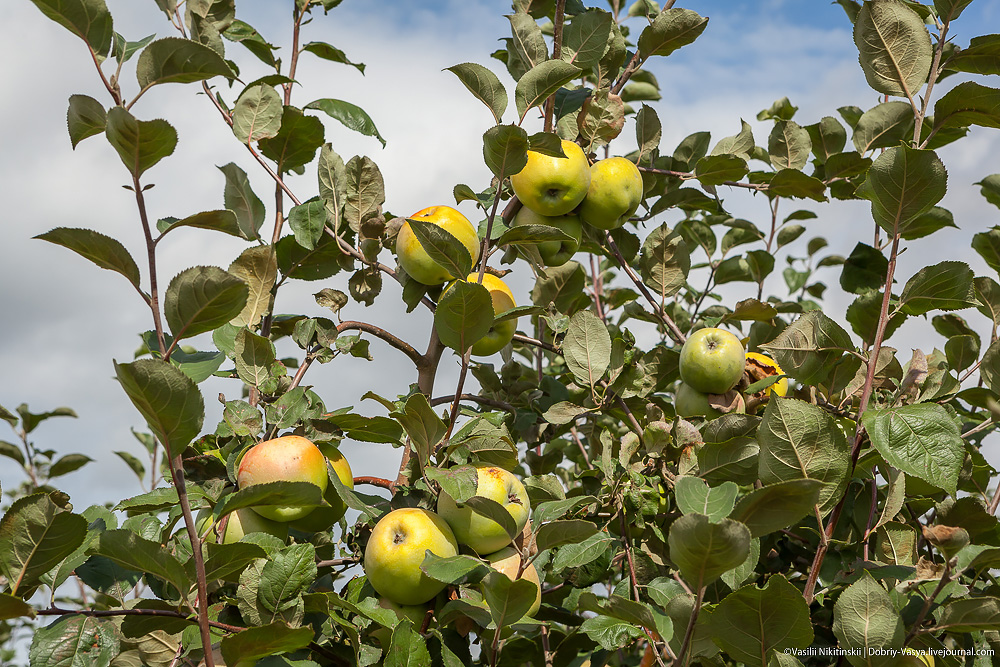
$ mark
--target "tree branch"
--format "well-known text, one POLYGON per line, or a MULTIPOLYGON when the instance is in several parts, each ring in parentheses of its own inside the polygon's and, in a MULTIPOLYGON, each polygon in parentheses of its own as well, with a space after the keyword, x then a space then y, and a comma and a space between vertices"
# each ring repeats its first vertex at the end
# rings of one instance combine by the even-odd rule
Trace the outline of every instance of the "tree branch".
POLYGON ((347 330, 356 330, 369 333, 381 339, 393 347, 407 355, 418 369, 424 360, 424 356, 420 354, 417 350, 407 343, 389 332, 377 326, 364 322, 347 320, 340 323, 337 327, 338 334, 347 330))

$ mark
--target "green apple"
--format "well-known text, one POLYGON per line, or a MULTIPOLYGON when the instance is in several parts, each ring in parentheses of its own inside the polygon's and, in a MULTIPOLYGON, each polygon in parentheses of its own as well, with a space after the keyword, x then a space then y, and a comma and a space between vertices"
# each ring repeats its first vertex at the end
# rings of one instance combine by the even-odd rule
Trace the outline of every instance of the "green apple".
POLYGON ((713 419, 722 415, 722 413, 710 405, 707 395, 694 389, 682 381, 678 387, 675 397, 675 409, 678 416, 683 417, 689 417, 700 416, 713 419))
POLYGON ((596 162, 591 168, 591 177, 587 195, 579 209, 579 213, 582 220, 593 227, 604 230, 611 230, 622 226, 636 211, 642 200, 643 192, 643 183, 641 175, 635 164, 625 158, 613 157, 596 162))
MULTIPOLYGON (((343 517, 347 509, 346 505, 332 485, 328 485, 324 499, 330 507, 322 506, 317 507, 306 516, 290 523, 290 527, 305 532, 318 532, 327 530, 343 517)), ((317 445, 328 461, 342 483, 349 488, 354 489, 353 474, 349 463, 336 446, 329 443, 321 443, 317 445)))
POLYGON ((729 331, 716 328, 703 328, 690 335, 681 349, 679 361, 679 371, 682 381, 697 391, 708 394, 724 394, 734 387, 743 375, 745 366, 744 348, 739 338, 729 331))
POLYGON ((535 600, 524 616, 532 617, 539 610, 541 602, 541 584, 537 570, 533 564, 527 564, 520 576, 518 574, 521 562, 520 553, 512 547, 508 546, 494 553, 485 556, 491 567, 505 575, 512 581, 519 579, 525 579, 534 583, 537 588, 535 600))
MULTIPOLYGON (((257 444, 245 453, 238 467, 237 482, 240 489, 254 485, 277 481, 302 481, 312 483, 325 493, 328 485, 326 458, 317 446, 307 439, 296 435, 288 435, 257 444)), ((313 511, 314 506, 257 506, 252 509, 262 516, 275 521, 288 522, 300 519, 313 511)))
POLYGON ((214 543, 231 544, 239 541, 244 535, 257 532, 267 533, 285 541, 288 534, 288 524, 267 519, 249 508, 241 508, 227 515, 224 531, 220 540, 219 525, 222 521, 214 522, 212 518, 212 512, 209 508, 201 510, 196 517, 196 526, 198 534, 205 536, 205 540, 214 543))
POLYGON ((537 248, 545 266, 552 267, 560 266, 566 263, 578 250, 582 239, 582 223, 579 216, 571 214, 560 216, 543 216, 526 207, 522 207, 516 215, 513 221, 513 226, 530 225, 541 225, 554 227, 572 237, 572 240, 554 241, 548 241, 537 244, 537 248))
MULTIPOLYGON (((439 285, 455 277, 449 271, 432 259, 423 247, 408 222, 402 225, 397 235, 396 244, 396 253, 399 264, 411 278, 425 285, 439 285)), ((475 265, 480 255, 480 242, 477 230, 467 218, 455 209, 447 206, 433 206, 421 210, 409 217, 424 220, 440 227, 454 236, 466 247, 475 265)))
MULTIPOLYGON (((500 524, 475 512, 464 503, 459 504, 443 490, 438 498, 438 512, 451 528, 460 543, 468 546, 479 554, 491 554, 509 545, 512 539, 500 524)), ((516 526, 515 536, 523 530, 530 512, 530 505, 525 488, 515 475, 502 468, 486 464, 477 464, 477 489, 474 495, 496 501, 511 515, 516 526)))
POLYGON ((523 205, 542 215, 551 216, 565 215, 577 207, 587 194, 591 176, 590 168, 585 154, 580 146, 571 141, 563 140, 561 146, 566 158, 553 157, 529 150, 527 154, 527 162, 520 172, 510 177, 512 188, 523 205))
POLYGON ((419 508, 403 508, 392 511, 381 518, 372 531, 366 546, 363 567, 370 583, 379 594, 400 605, 417 605, 426 603, 445 588, 445 584, 427 577, 420 568, 427 550, 442 558, 458 555, 458 545, 452 531, 447 522, 435 513, 419 508))

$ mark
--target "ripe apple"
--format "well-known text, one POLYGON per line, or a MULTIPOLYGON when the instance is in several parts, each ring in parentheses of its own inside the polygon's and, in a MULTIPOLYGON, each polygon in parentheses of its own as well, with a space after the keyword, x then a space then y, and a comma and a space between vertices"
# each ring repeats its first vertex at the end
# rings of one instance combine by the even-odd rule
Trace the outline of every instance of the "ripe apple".
POLYGON ((539 214, 549 216, 565 215, 577 207, 587 194, 591 176, 590 168, 582 148, 574 142, 563 140, 561 146, 566 158, 553 157, 529 150, 527 154, 527 162, 521 171, 510 178, 512 188, 520 201, 527 207, 539 214))
MULTIPOLYGON (((753 368, 755 372, 751 372, 751 383, 772 375, 782 375, 783 371, 776 361, 760 353, 754 352, 746 352, 746 364, 748 368, 753 368)), ((782 378, 764 390, 766 394, 774 394, 780 397, 786 396, 788 389, 788 378, 782 378)))
MULTIPOLYGON (((438 512, 451 528, 459 542, 468 546, 479 554, 491 554, 510 544, 512 540, 502 526, 491 519, 476 513, 465 504, 459 504, 443 490, 438 499, 438 512)), ((515 535, 522 531, 528 519, 530 505, 524 485, 510 472, 502 468, 486 464, 477 464, 477 489, 475 495, 496 501, 510 514, 516 525, 515 535)))
POLYGON ((643 183, 641 175, 635 164, 623 157, 613 157, 596 162, 591 168, 591 177, 588 192, 579 210, 582 220, 593 227, 604 230, 611 230, 620 227, 634 214, 642 200, 643 192, 643 183))
MULTIPOLYGON (((311 512, 302 518, 290 523, 290 527, 305 532, 318 532, 326 530, 333 526, 346 512, 347 507, 332 485, 328 485, 323 497, 330 507, 322 506, 317 507, 311 512)), ((342 483, 349 488, 354 489, 353 474, 349 462, 334 444, 322 443, 317 445, 328 461, 342 483)))
MULTIPOLYGON (((408 619, 413 625, 415 630, 419 631, 423 624, 428 608, 424 605, 400 605, 383 596, 379 598, 378 605, 382 608, 392 611, 398 620, 408 619)), ((374 629, 370 634, 379 641, 384 650, 388 648, 391 641, 392 629, 373 624, 374 629)))
MULTIPOLYGON (((454 277, 443 267, 432 259, 423 247, 407 222, 402 225, 397 235, 396 250, 399 265, 415 280, 426 285, 439 285, 454 277)), ((467 218, 455 209, 447 206, 433 206, 421 210, 411 216, 437 225, 457 238, 466 248, 471 256, 473 264, 477 263, 480 252, 480 242, 477 230, 467 218)))
POLYGON ((692 388, 682 381, 678 387, 675 397, 674 405, 677 415, 681 417, 687 417, 702 416, 711 419, 721 416, 721 412, 710 406, 707 395, 692 388))
MULTIPOLYGON (((312 483, 325 492, 328 485, 326 458, 317 446, 307 439, 296 435, 287 435, 275 439, 259 443, 246 452, 239 465, 237 477, 238 486, 242 489, 254 485, 277 481, 302 481, 312 483)), ((251 508, 262 516, 275 521, 288 522, 301 518, 313 511, 314 506, 259 506, 251 508)))
POLYGON ((733 333, 717 328, 703 328, 690 335, 680 351, 679 370, 682 381, 697 391, 708 394, 725 394, 738 383, 743 374, 745 366, 744 348, 741 342, 733 333))
POLYGON ((201 510, 196 517, 196 528, 199 535, 204 535, 206 541, 214 543, 231 544, 239 541, 244 535, 257 532, 261 532, 273 535, 284 541, 289 533, 287 524, 265 518, 250 508, 241 508, 229 514, 222 537, 218 535, 216 522, 212 520, 212 512, 209 508, 201 510))
POLYGON ((450 527, 443 518, 432 512, 417 508, 403 508, 392 511, 381 518, 374 528, 366 546, 363 567, 370 583, 379 594, 400 605, 416 605, 426 603, 444 588, 446 584, 427 577, 420 569, 427 550, 441 557, 450 557, 458 554, 458 545, 450 527))
POLYGON ((572 237, 574 240, 554 241, 548 241, 537 244, 537 248, 545 265, 551 267, 561 266, 569 260, 578 251, 582 237, 582 223, 579 216, 572 214, 554 217, 541 215, 527 207, 522 207, 516 215, 513 221, 513 226, 530 225, 542 225, 554 227, 572 237))
POLYGON ((533 564, 528 564, 518 578, 518 571, 520 567, 521 557, 518 551, 512 547, 508 546, 494 553, 485 556, 491 567, 505 575, 512 581, 522 578, 533 582, 537 588, 535 600, 524 616, 532 617, 539 610, 541 601, 541 587, 540 580, 537 570, 533 564))

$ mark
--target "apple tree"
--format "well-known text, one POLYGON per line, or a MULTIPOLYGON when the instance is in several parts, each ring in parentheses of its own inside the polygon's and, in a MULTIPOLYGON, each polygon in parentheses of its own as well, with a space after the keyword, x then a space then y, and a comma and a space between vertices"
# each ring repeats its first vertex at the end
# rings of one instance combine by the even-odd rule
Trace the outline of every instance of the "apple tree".
MULTIPOLYGON (((988 665, 1000 642, 1000 529, 995 471, 980 451, 1000 408, 1000 284, 953 258, 899 276, 896 258, 956 223, 941 203, 949 176, 937 149, 966 139, 970 126, 1000 128, 1000 35, 950 40, 971 0, 838 0, 852 26, 861 71, 881 103, 802 120, 786 98, 759 114, 773 126, 765 138, 734 117, 732 137, 693 133, 674 148, 662 145, 658 82, 648 68, 711 30, 710 17, 668 1, 586 5, 580 0, 514 0, 500 50, 475 53, 448 69, 493 115, 481 138, 489 181, 449 184, 428 206, 452 199, 476 215, 463 226, 452 207, 428 212, 385 211, 387 183, 372 157, 337 155, 334 137, 353 130, 383 140, 368 113, 348 100, 310 98, 296 68, 301 57, 358 67, 339 48, 308 35, 341 0, 288 0, 290 35, 239 20, 235 0, 155 0, 173 36, 136 40, 118 33, 105 0, 31 0, 44 15, 66 28, 103 87, 102 97, 69 96, 69 141, 105 142, 120 157, 146 247, 130 248, 100 230, 56 227, 38 237, 121 275, 150 317, 138 360, 107 364, 134 408, 150 463, 121 454, 149 488, 140 495, 81 510, 55 484, 90 459, 43 449, 31 440, 39 423, 73 411, 0 410, 19 444, 0 443, 6 466, 26 471, 0 521, 0 634, 4 662, 57 666, 582 665, 905 665, 988 665), (158 164, 173 154, 179 134, 145 93, 168 83, 172 95, 201 95, 231 139, 274 184, 274 205, 265 205, 241 167, 227 163, 220 207, 178 219, 158 216, 144 196, 158 164), (380 396, 359 386, 355 399, 378 407, 375 417, 325 402, 308 382, 348 356, 369 358, 372 338, 391 346, 372 366, 399 379, 397 396, 380 396), (299 436, 321 448, 328 488, 293 477, 241 485, 241 461, 252 448, 283 435, 299 436), (239 255, 167 276, 157 272, 157 252, 176 237, 222 234, 246 241, 239 255), (847 258, 830 254, 814 223, 831 200, 861 200, 871 215, 857 222, 857 245, 847 258), (424 602, 394 600, 392 579, 377 592, 363 571, 369 557, 392 563, 401 544, 417 550, 409 575, 431 584, 424 602), (352 477, 333 461, 345 439, 396 450, 382 477, 352 477), (440 497, 451 503, 438 540, 409 542, 418 527, 403 521, 373 549, 373 530, 391 511, 436 518, 440 497), (402 314, 426 308, 434 326, 394 331, 357 319, 374 300, 392 298, 402 314), (459 510, 501 534, 486 554, 448 537, 459 510), (326 512, 327 521, 268 528, 244 518, 274 505, 326 512), (911 318, 926 318, 938 337, 906 355, 889 345, 895 331, 911 318), (208 423, 201 384, 211 376, 230 382, 218 424, 208 423), (742 219, 722 195, 743 190, 768 203, 766 220, 742 219), (841 314, 824 309, 825 276, 836 276, 851 305, 841 314), (315 295, 315 307, 283 315, 282 297, 297 290, 315 295), (491 498, 483 469, 512 472, 516 483, 491 498), (456 387, 434 382, 443 358, 461 364, 456 387), (503 279, 508 272, 532 277, 531 293, 513 294, 503 279), (251 62, 274 71, 248 83, 239 74, 251 62), (526 518, 520 525, 503 502, 512 497, 526 518), (309 175, 311 187, 290 187, 289 174, 309 175), (963 81, 939 93, 951 75, 963 81)), ((994 272, 1000 270, 1000 228, 978 230, 966 241, 994 272)), ((1000 207, 1000 174, 982 174, 982 195, 1000 207)))

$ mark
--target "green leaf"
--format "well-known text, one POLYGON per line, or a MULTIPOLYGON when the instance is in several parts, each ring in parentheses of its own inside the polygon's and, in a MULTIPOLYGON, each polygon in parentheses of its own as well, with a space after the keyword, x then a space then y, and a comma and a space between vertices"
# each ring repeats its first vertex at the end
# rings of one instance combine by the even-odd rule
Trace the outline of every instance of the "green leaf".
POLYGON ((972 37, 968 48, 962 49, 947 60, 946 66, 948 70, 986 75, 991 74, 1000 74, 1000 35, 993 34, 972 37))
POLYGON ((727 518, 712 524, 707 516, 699 514, 686 514, 672 523, 668 535, 671 560, 676 563, 683 577, 695 590, 713 582, 723 574, 744 562, 749 552, 751 536, 747 526, 727 518))
POLYGON ((789 480, 770 484, 754 490, 739 500, 731 516, 747 526, 752 537, 760 537, 791 526, 813 511, 814 506, 819 505, 819 497, 824 485, 821 480, 794 478, 789 480))
POLYGON ((472 282, 457 281, 442 295, 434 315, 434 325, 441 343, 461 354, 491 331, 493 324, 493 303, 489 292, 483 285, 472 282))
POLYGON ((217 519, 240 509, 257 506, 318 506, 322 504, 323 494, 319 487, 314 484, 307 482, 277 481, 252 485, 228 495, 214 513, 217 519))
POLYGON ((277 261, 273 246, 252 246, 244 251, 228 268, 228 272, 244 283, 248 289, 245 306, 231 321, 233 325, 255 327, 271 307, 272 291, 277 278, 277 261))
POLYGON ((706 28, 709 19, 701 16, 692 10, 676 8, 671 8, 658 14, 651 24, 644 28, 639 37, 638 44, 638 52, 643 60, 648 59, 651 55, 667 56, 677 49, 694 42, 706 28))
POLYGON ((89 229, 77 229, 60 227, 34 237, 35 238, 68 248, 102 268, 114 271, 126 277, 136 289, 140 290, 140 275, 138 267, 126 248, 118 240, 89 229))
POLYGON ((796 479, 814 479, 823 482, 817 503, 823 514, 832 509, 843 494, 849 480, 850 464, 850 448, 846 438, 832 417, 819 407, 800 400, 782 398, 771 395, 756 436, 760 447, 759 462, 759 479, 764 485, 796 479))
POLYGON ((432 664, 425 640, 420 635, 411 622, 407 621, 398 623, 393 630, 391 639, 388 647, 386 647, 384 659, 381 663, 383 667, 426 667, 432 664))
POLYGON ((974 82, 963 82, 956 86, 937 101, 934 110, 934 129, 975 125, 992 128, 1000 128, 1000 90, 983 86, 974 82))
POLYGON ((592 149, 607 144, 619 135, 623 129, 626 110, 625 103, 621 97, 610 93, 608 89, 600 89, 593 92, 589 98, 584 102, 581 113, 577 116, 577 125, 580 135, 585 141, 584 149, 592 149))
POLYGON ((973 271, 964 262, 946 261, 920 270, 907 282, 900 297, 899 309, 910 315, 921 315, 934 310, 958 310, 973 307, 977 304, 973 288, 973 271))
POLYGON ((543 103, 546 99, 564 85, 581 75, 581 68, 561 60, 547 60, 532 67, 518 80, 515 90, 515 103, 520 120, 524 118, 528 110, 543 103))
POLYGON ((318 118, 304 115, 302 111, 292 106, 285 106, 282 114, 280 130, 274 137, 263 139, 258 144, 264 156, 274 160, 279 165, 279 172, 284 173, 299 169, 312 161, 317 151, 324 142, 324 126, 318 118))
POLYGON ((263 223, 265 216, 265 206, 252 190, 246 173, 233 162, 218 168, 225 174, 226 182, 224 193, 224 200, 226 208, 234 212, 243 238, 250 240, 255 240, 259 238, 258 231, 263 223))
POLYGON ((777 169, 789 169, 800 170, 807 164, 812 147, 812 142, 807 130, 790 120, 778 120, 775 124, 768 138, 768 152, 771 164, 777 169))
POLYGON ((711 155, 735 155, 741 157, 748 162, 753 151, 755 145, 751 126, 741 119, 741 131, 736 135, 721 139, 711 151, 711 155))
POLYGON ((915 11, 902 2, 868 2, 863 5, 854 24, 854 40, 860 55, 860 63, 868 84, 876 91, 883 94, 915 97, 927 79, 933 55, 933 49, 929 33, 923 21, 915 11))
POLYGON ((119 654, 120 645, 113 621, 96 619, 91 617, 70 615, 59 618, 49 625, 34 632, 28 654, 30 664, 34 667, 72 667, 85 665, 89 667, 109 667, 113 658, 119 654))
POLYGON ((497 247, 510 244, 525 245, 539 244, 551 241, 561 241, 574 240, 574 238, 559 228, 543 224, 524 224, 507 229, 496 241, 497 247))
POLYGON ((844 351, 854 349, 850 337, 842 327, 819 310, 806 312, 769 343, 760 346, 769 352, 779 365, 790 376, 804 384, 813 385, 822 383, 828 376, 834 364, 842 355, 844 351))
POLYGON ((322 98, 314 101, 306 105, 305 109, 313 109, 321 111, 342 124, 349 129, 366 136, 375 137, 384 148, 386 143, 370 116, 361 108, 351 103, 342 100, 330 98, 322 98))
POLYGON ((309 42, 302 46, 303 51, 309 52, 322 59, 352 66, 356 68, 363 75, 366 67, 364 63, 356 63, 349 60, 343 51, 325 42, 309 42))
POLYGON ((441 486, 442 491, 446 493, 457 503, 464 503, 467 499, 475 494, 478 486, 478 474, 476 468, 470 465, 461 465, 446 469, 431 467, 426 468, 424 472, 427 477, 441 486))
POLYGON ((260 84, 245 89, 237 101, 232 113, 233 124, 232 128, 235 135, 241 142, 247 144, 276 136, 280 129, 283 110, 282 100, 280 96, 272 86, 260 84))
POLYGON ((53 463, 49 470, 49 477, 53 478, 68 474, 82 467, 88 463, 93 461, 93 459, 85 455, 77 453, 71 453, 61 457, 53 463))
POLYGON ((179 220, 171 218, 165 218, 158 221, 157 226, 162 235, 181 227, 190 227, 217 231, 237 237, 245 238, 243 231, 240 227, 235 213, 230 210, 215 210, 200 212, 179 220))
POLYGON ((778 171, 772 178, 768 184, 768 190, 769 195, 796 198, 807 198, 822 202, 827 200, 825 193, 826 187, 825 183, 817 178, 807 175, 796 169, 785 168, 778 171))
POLYGON ((429 454, 434 446, 439 443, 447 431, 447 425, 434 411, 424 394, 414 394, 407 400, 402 412, 393 413, 393 417, 399 421, 405 431, 409 435, 419 457, 420 462, 425 465, 429 459, 429 454))
POLYGON ((644 283, 653 289, 654 293, 664 298, 672 296, 685 285, 691 264, 688 246, 680 234, 668 228, 665 224, 662 224, 648 235, 644 241, 640 253, 639 270, 644 283))
POLYGON ((182 595, 186 595, 191 584, 183 565, 164 547, 158 543, 143 538, 136 533, 126 529, 104 531, 99 538, 96 553, 108 558, 126 569, 149 573, 162 579, 173 585, 182 595))
POLYGON ((407 222, 422 247, 433 261, 445 268, 452 277, 463 281, 472 271, 473 259, 465 245, 456 237, 448 231, 440 226, 419 218, 407 218, 407 222))
POLYGON ((869 650, 885 648, 897 648, 903 645, 904 629, 900 614, 896 610, 889 595, 867 570, 861 578, 841 593, 834 606, 833 631, 842 648, 858 650, 862 655, 849 656, 848 661, 853 665, 873 665, 869 650))
POLYGON ((878 148, 887 148, 899 145, 903 141, 912 139, 914 123, 913 110, 909 103, 897 100, 882 103, 865 112, 860 118, 855 126, 852 141, 858 153, 863 154, 878 148))
POLYGON ((611 337, 605 324, 591 310, 584 310, 577 313, 570 319, 569 328, 563 340, 562 350, 567 366, 576 379, 587 386, 593 387, 601 380, 611 363, 611 337))
POLYGON ((531 293, 533 303, 546 308, 551 302, 561 312, 567 311, 579 298, 585 287, 586 276, 581 265, 573 259, 558 267, 551 267, 546 269, 546 276, 537 278, 531 293))
POLYGON ((26 617, 35 618, 34 608, 29 604, 23 600, 7 593, 0 593, 0 620, 7 620, 20 617, 26 617))
POLYGON ((527 151, 529 147, 529 142, 527 134, 522 128, 514 125, 497 125, 486 131, 483 136, 483 152, 485 163, 498 178, 503 178, 520 172, 527 163, 527 151))
POLYGON ((756 667, 762 667, 769 658, 789 649, 806 649, 813 643, 814 635, 808 607, 800 591, 779 573, 768 579, 763 589, 750 584, 734 592, 720 602, 711 615, 710 625, 713 638, 731 659, 756 667), (739 628, 740 632, 734 632, 733 628, 739 628))
MULTIPOLYGON (((468 583, 477 583, 489 573, 490 569, 479 559, 465 555, 459 555, 443 558, 427 550, 420 568, 427 576, 444 583, 457 585, 468 583)), ((428 471, 438 469, 428 468, 428 471)))
MULTIPOLYGON (((507 16, 512 28, 512 37, 511 46, 518 61, 521 76, 529 69, 547 60, 548 52, 545 39, 539 26, 533 17, 523 12, 516 12, 507 16)), ((520 79, 519 75, 513 78, 520 79)), ((507 67, 510 69, 510 62, 507 67)))
POLYGON ((325 203, 331 226, 335 232, 339 232, 343 214, 344 202, 346 197, 347 181, 346 167, 341 157, 333 149, 328 142, 321 147, 317 168, 318 176, 319 195, 325 203))
POLYGON ((881 251, 863 243, 859 242, 844 262, 840 280, 841 287, 847 292, 861 294, 881 289, 885 284, 888 266, 888 260, 881 251))
POLYGON ((709 186, 720 185, 729 181, 738 181, 749 171, 745 159, 736 155, 719 154, 701 158, 695 165, 694 174, 702 185, 709 186))
MULTIPOLYGON (((935 206, 926 212, 919 215, 902 225, 900 232, 902 238, 906 240, 913 240, 925 237, 945 227, 958 228, 950 211, 941 207, 935 206)), ((976 236, 973 236, 973 245, 975 245, 976 236)))
POLYGON ((85 41, 98 56, 107 56, 111 48, 114 34, 112 17, 104 0, 31 0, 45 16, 66 28, 85 41))
POLYGON ((19 447, 7 441, 0 441, 0 454, 15 461, 22 466, 25 464, 24 456, 19 447))
POLYGON ((935 627, 955 634, 986 631, 995 631, 1000 629, 1000 598, 985 596, 955 600, 945 604, 941 609, 935 627))
POLYGON ((20 591, 31 591, 39 582, 40 577, 48 572, 82 544, 87 534, 88 522, 81 516, 64 510, 56 504, 48 494, 36 493, 20 498, 14 502, 0 521, 0 569, 7 580, 8 592, 13 595, 20 591))
POLYGON ((934 403, 923 403, 886 409, 867 411, 863 416, 862 421, 873 445, 889 464, 909 475, 917 477, 954 495, 957 489, 958 477, 963 465, 965 450, 958 426, 943 406, 934 403))
POLYGON ((846 131, 840 122, 832 116, 825 116, 817 123, 805 127, 810 136, 812 143, 812 149, 819 162, 825 163, 829 156, 841 152, 846 144, 846 131))
POLYGON ((232 80, 235 75, 220 55, 210 48, 197 42, 177 37, 168 37, 154 41, 143 50, 138 59, 136 67, 137 80, 142 89, 155 85, 167 83, 187 83, 206 80, 219 75, 232 80))
POLYGON ((534 603, 538 589, 537 585, 533 582, 523 578, 512 581, 508 576, 494 570, 486 577, 483 591, 485 599, 489 606, 490 612, 494 625, 499 628, 515 623, 523 617, 534 603))
POLYGON ((475 513, 492 521, 499 525, 507 534, 512 540, 517 536, 519 532, 513 518, 503 505, 496 501, 479 495, 469 497, 464 504, 468 507, 475 513))
POLYGON ((235 365, 238 377, 251 386, 258 387, 269 378, 269 369, 276 359, 275 346, 269 339, 255 334, 247 329, 243 328, 237 333, 235 341, 235 365))
POLYGON ((872 214, 876 222, 891 235, 898 224, 900 228, 907 222, 931 209, 945 194, 947 187, 947 174, 944 166, 933 151, 913 149, 903 146, 888 149, 874 161, 868 172, 867 180, 857 189, 857 195, 872 201, 872 214))
POLYGON ((280 621, 275 622, 259 627, 252 627, 224 638, 221 643, 221 652, 226 664, 234 664, 254 664, 259 660, 267 656, 293 652, 306 647, 312 642, 313 632, 310 627, 292 628, 280 621))
POLYGON ((210 266, 200 266, 187 269, 174 277, 167 289, 164 300, 164 314, 175 340, 191 337, 205 332, 211 331, 235 318, 244 308, 247 302, 248 288, 244 282, 235 276, 219 268, 210 266))
POLYGON ((102 104, 93 98, 85 95, 76 94, 70 96, 67 114, 67 124, 72 146, 75 150, 78 143, 88 137, 104 132, 107 122, 107 114, 102 104))
POLYGON ((492 71, 481 65, 474 63, 463 63, 445 69, 456 75, 464 86, 478 99, 488 106, 498 126, 502 121, 502 116, 508 105, 507 93, 499 79, 492 71))
POLYGON ((590 69, 599 63, 606 50, 614 21, 610 12, 593 9, 575 15, 564 29, 561 55, 561 59, 570 63, 584 70, 590 69))
POLYGON ((650 155, 658 149, 662 134, 662 127, 655 110, 651 107, 643 105, 636 115, 635 131, 637 144, 639 145, 640 151, 638 162, 641 163, 644 156, 650 155))
POLYGON ((607 651, 615 651, 625 647, 644 635, 638 626, 608 615, 599 615, 586 618, 578 629, 607 651))
POLYGON ((288 219, 289 226, 293 232, 296 240, 301 246, 312 251, 323 234, 326 223, 326 206, 324 201, 320 199, 315 199, 293 207, 289 212, 288 219))
POLYGON ((204 404, 202 396, 195 383, 181 371, 166 362, 155 359, 141 359, 134 362, 122 364, 115 363, 116 376, 129 398, 145 419, 151 431, 169 452, 179 453, 198 435, 204 419, 204 404))
POLYGON ((757 119, 761 121, 768 120, 787 121, 793 118, 799 107, 792 105, 788 97, 784 97, 772 103, 771 107, 762 111, 757 114, 757 119))
POLYGON ((676 504, 683 514, 701 514, 706 516, 710 522, 716 523, 727 517, 734 508, 739 488, 734 482, 726 482, 714 488, 710 487, 704 480, 697 477, 682 475, 676 478, 674 489, 676 504))
POLYGON ((136 178, 164 158, 172 154, 177 144, 177 132, 168 122, 160 119, 149 121, 138 121, 122 107, 114 107, 108 112, 106 134, 108 140, 118 153, 123 163, 136 178))
MULTIPOLYGON (((536 530, 535 537, 536 545, 539 551, 543 551, 568 544, 578 544, 600 532, 596 525, 589 521, 576 519, 551 521, 542 525, 536 530)), ((577 499, 569 499, 573 502, 577 499)))

